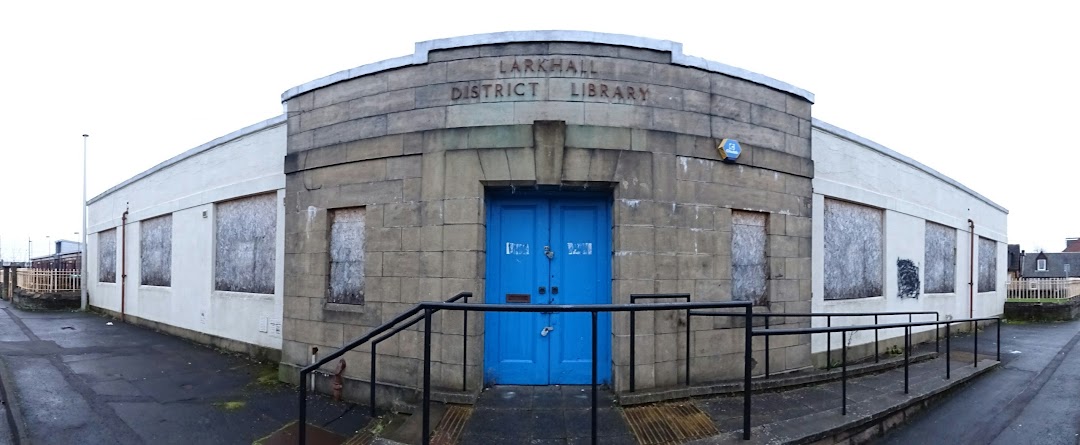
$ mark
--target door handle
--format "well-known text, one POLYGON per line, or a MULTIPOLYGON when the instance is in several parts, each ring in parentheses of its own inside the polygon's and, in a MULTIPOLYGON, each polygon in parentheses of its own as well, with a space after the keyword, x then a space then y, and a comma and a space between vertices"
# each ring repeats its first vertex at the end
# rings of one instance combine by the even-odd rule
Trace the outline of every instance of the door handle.
POLYGON ((549 259, 553 259, 555 253, 551 250, 550 246, 544 246, 544 255, 549 259))
POLYGON ((559 291, 557 286, 553 286, 551 290, 552 294, 554 295, 558 294, 559 291))
POLYGON ((538 289, 538 293, 542 295, 543 295, 546 293, 546 289, 544 286, 540 286, 538 289))
POLYGON ((542 330, 540 334, 542 337, 546 337, 550 332, 554 330, 554 328, 550 326, 545 326, 542 330))

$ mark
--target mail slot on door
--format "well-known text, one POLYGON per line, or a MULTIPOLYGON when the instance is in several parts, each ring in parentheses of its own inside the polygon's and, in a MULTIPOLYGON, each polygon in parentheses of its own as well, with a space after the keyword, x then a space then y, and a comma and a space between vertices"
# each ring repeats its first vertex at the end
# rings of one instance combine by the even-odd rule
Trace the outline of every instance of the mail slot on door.
POLYGON ((506 294, 506 303, 526 303, 524 304, 530 303, 531 299, 531 294, 506 294))

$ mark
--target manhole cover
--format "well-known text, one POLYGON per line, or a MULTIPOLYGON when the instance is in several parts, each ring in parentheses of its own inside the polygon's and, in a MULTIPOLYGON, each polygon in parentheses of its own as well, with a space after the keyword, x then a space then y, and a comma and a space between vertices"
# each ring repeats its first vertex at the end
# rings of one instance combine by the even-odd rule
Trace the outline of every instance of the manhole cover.
POLYGON ((661 404, 623 408, 623 415, 640 444, 645 445, 676 444, 691 440, 710 437, 720 433, 708 416, 691 403, 679 403, 677 404, 661 404))

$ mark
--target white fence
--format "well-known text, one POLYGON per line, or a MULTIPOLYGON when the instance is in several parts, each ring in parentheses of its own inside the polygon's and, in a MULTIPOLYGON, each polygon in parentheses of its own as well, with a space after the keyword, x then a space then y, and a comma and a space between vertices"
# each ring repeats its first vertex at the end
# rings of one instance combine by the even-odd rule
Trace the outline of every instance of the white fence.
POLYGON ((78 270, 49 270, 27 269, 18 269, 17 286, 32 292, 38 292, 42 293, 55 292, 80 291, 81 282, 78 270))
POLYGON ((1024 278, 1017 280, 1008 282, 1007 287, 1008 291, 1007 298, 1016 300, 1035 299, 1067 299, 1075 296, 1080 295, 1080 278, 1070 278, 1066 279, 1058 278, 1024 278))

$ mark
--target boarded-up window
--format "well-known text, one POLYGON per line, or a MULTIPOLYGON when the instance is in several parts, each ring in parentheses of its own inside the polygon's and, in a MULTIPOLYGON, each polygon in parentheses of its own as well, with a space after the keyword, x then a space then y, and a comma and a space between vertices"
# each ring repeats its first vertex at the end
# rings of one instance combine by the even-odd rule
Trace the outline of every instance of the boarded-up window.
POLYGON ((332 303, 355 304, 363 304, 365 279, 364 271, 365 223, 365 210, 362 206, 358 208, 338 209, 329 211, 330 227, 330 272, 329 295, 328 301, 332 303))
POLYGON ((924 260, 925 268, 925 293, 955 293, 956 251, 957 234, 954 228, 927 221, 925 225, 925 256, 924 260))
POLYGON ((996 269, 997 249, 997 242, 983 237, 979 237, 978 252, 978 292, 988 292, 996 290, 997 273, 996 269))
POLYGON ((275 291, 275 271, 277 211, 276 194, 271 193, 228 201, 216 204, 215 211, 216 229, 215 290, 271 294, 275 291))
POLYGON ((116 228, 105 231, 98 232, 98 250, 99 282, 116 283, 116 257, 117 253, 116 236, 116 228))
POLYGON ((733 299, 737 301, 751 301, 758 305, 768 304, 766 289, 767 277, 766 234, 766 214, 754 212, 732 211, 732 273, 733 299))
POLYGON ((170 214, 158 217, 140 222, 140 272, 142 285, 163 286, 171 286, 171 258, 172 236, 172 219, 170 214))
POLYGON ((842 201, 826 199, 824 207, 824 299, 829 300, 863 298, 883 295, 883 212, 879 209, 842 201))

